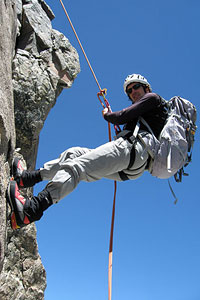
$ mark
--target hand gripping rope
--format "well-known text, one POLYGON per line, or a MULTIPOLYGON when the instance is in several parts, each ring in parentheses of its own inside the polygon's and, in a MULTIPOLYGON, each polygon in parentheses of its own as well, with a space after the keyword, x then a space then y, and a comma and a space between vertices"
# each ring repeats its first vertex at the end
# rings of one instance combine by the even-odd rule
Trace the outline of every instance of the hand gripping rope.
MULTIPOLYGON (((90 69, 94 78, 99 89, 99 91, 97 94, 97 96, 103 108, 107 107, 110 112, 111 112, 111 108, 109 103, 107 99, 105 97, 106 93, 106 89, 101 89, 101 87, 98 81, 94 71, 85 52, 83 47, 77 34, 70 18, 62 1, 63 0, 60 0, 60 2, 66 15, 69 22, 77 40, 84 55, 90 69), (103 97, 104 103, 101 99, 101 97, 103 97)), ((114 229, 115 209, 116 196, 117 184, 115 180, 114 182, 114 194, 113 205, 112 214, 111 227, 110 236, 109 251, 109 255, 108 276, 108 300, 111 300, 112 292, 112 264, 113 244, 113 235, 114 229)), ((112 140, 110 123, 108 123, 109 141, 111 141, 112 140)), ((121 130, 119 126, 114 126, 116 133, 117 133, 121 130)))

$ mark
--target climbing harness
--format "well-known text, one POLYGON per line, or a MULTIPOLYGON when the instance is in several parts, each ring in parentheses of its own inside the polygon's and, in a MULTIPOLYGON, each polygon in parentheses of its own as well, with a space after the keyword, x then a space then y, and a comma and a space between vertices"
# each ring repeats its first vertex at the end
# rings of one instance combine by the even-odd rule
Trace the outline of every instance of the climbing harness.
MULTIPOLYGON (((97 94, 99 101, 103 108, 107 108, 111 113, 111 108, 109 103, 107 99, 105 98, 107 90, 105 89, 101 89, 101 87, 96 76, 94 71, 87 56, 79 38, 74 27, 65 7, 62 1, 63 0, 60 0, 60 2, 66 15, 69 22, 73 31, 82 51, 90 69, 94 78, 99 89, 99 91, 97 94), (101 98, 102 96, 103 100, 102 102, 101 98)), ((110 233, 109 254, 108 276, 108 300, 111 300, 112 294, 112 266, 113 246, 113 239, 114 227, 115 211, 116 195, 117 187, 117 183, 118 182, 114 181, 114 195, 112 213, 111 228, 110 233)), ((108 121, 108 125, 109 141, 113 140, 112 139, 111 134, 111 127, 109 122, 108 121)), ((114 126, 116 134, 121 131, 120 127, 118 126, 114 126)))

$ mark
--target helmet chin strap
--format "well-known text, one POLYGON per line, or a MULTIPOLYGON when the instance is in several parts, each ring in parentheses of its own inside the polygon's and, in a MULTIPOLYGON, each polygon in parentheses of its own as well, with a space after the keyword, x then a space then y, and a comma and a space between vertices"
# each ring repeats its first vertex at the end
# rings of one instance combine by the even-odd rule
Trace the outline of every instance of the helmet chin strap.
POLYGON ((144 85, 142 85, 143 88, 145 93, 147 93, 147 90, 148 86, 144 85))

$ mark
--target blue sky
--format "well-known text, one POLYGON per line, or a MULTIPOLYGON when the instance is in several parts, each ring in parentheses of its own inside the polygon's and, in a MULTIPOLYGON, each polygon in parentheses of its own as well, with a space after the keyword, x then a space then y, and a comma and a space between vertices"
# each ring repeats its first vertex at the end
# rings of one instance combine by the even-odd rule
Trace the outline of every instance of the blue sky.
MULTIPOLYGON (((96 74, 102 88, 108 88, 107 97, 114 111, 130 105, 122 87, 127 74, 140 73, 147 77, 155 92, 168 99, 175 95, 179 95, 192 101, 199 111, 199 89, 200 47, 199 36, 200 20, 199 16, 200 4, 199 0, 170 0, 166 1, 150 0, 137 1, 129 0, 118 1, 104 0, 67 1, 63 0, 96 74)), ((187 169, 190 175, 177 185, 172 178, 171 182, 179 199, 176 207, 166 180, 158 180, 147 173, 137 180, 119 183, 117 193, 113 262, 113 300, 125 299, 146 300, 200 300, 200 240, 199 165, 199 131, 197 131, 192 164, 187 169)), ((73 193, 46 211, 42 219, 36 223, 39 251, 47 273, 47 287, 44 300, 100 300, 108 298, 107 279, 109 239, 114 185, 112 181, 103 180, 92 183, 81 183, 73 193)), ((108 141, 107 124, 102 118, 100 105, 96 96, 98 89, 65 16, 59 1, 46 0, 56 15, 53 25, 54 28, 64 33, 78 52, 80 57, 81 71, 71 89, 63 91, 50 113, 41 132, 37 163, 38 169, 47 161, 58 157, 61 152, 72 146, 83 146, 93 148, 108 141)), ((39 183, 34 190, 35 194, 45 187, 45 183, 39 183)))

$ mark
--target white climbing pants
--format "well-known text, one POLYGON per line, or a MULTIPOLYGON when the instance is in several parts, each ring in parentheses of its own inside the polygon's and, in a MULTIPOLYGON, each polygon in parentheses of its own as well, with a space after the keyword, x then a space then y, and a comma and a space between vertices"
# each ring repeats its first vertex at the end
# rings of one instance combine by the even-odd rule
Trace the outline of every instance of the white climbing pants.
MULTIPOLYGON (((128 179, 135 179, 141 176, 145 170, 147 164, 148 154, 145 148, 140 141, 136 140, 134 144, 121 137, 113 141, 109 142, 95 149, 92 149, 77 147, 70 148, 62 153, 59 158, 45 163, 43 168, 40 169, 42 180, 50 180, 46 187, 55 203, 66 196, 74 190, 80 181, 92 182, 104 178, 112 179, 118 181, 122 181, 118 172, 124 170, 125 172, 129 164, 132 146, 135 148, 135 157, 133 165, 130 170, 126 171, 131 174, 128 179)), ((148 138, 151 135, 147 134, 148 138)))

